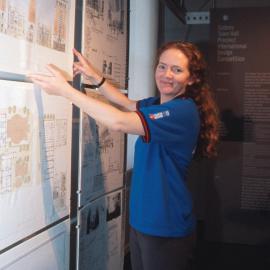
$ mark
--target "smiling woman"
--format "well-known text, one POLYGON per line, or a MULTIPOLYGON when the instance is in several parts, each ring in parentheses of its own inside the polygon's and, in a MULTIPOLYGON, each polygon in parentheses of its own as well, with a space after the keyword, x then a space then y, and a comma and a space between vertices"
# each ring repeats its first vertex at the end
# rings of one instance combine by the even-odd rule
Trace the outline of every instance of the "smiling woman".
POLYGON ((186 176, 189 165, 195 153, 210 157, 214 155, 218 137, 217 130, 218 124, 216 107, 206 80, 206 65, 201 53, 193 44, 182 42, 172 42, 164 45, 158 52, 155 76, 156 84, 160 93, 160 97, 152 97, 138 101, 131 100, 118 89, 103 78, 100 72, 95 69, 87 59, 74 49, 74 53, 78 60, 74 65, 74 76, 80 74, 87 77, 94 85, 99 85, 100 92, 113 103, 118 104, 117 108, 86 96, 69 85, 60 71, 52 65, 47 66, 53 76, 45 76, 38 74, 29 75, 33 82, 39 85, 49 94, 60 95, 68 99, 81 108, 96 120, 110 128, 132 134, 140 135, 136 142, 130 201, 130 243, 132 270, 184 270, 188 265, 192 253, 195 225, 191 195, 186 185, 186 176))
POLYGON ((180 42, 170 42, 163 45, 158 51, 156 65, 156 80, 159 91, 160 89, 158 83, 161 75, 157 78, 159 68, 159 64, 161 69, 166 69, 166 65, 162 67, 164 58, 169 59, 166 61, 177 62, 178 60, 178 66, 173 66, 177 71, 177 73, 173 72, 174 78, 178 78, 178 84, 180 88, 182 86, 182 93, 185 97, 190 98, 194 101, 199 111, 201 124, 200 129, 200 133, 196 151, 197 156, 203 156, 210 157, 216 155, 216 147, 219 135, 218 132, 219 121, 218 114, 218 109, 212 94, 212 92, 208 83, 207 70, 207 65, 202 54, 196 46, 188 42, 180 42), (178 52, 180 54, 175 59, 164 57, 168 54, 172 56, 178 52), (176 68, 180 67, 180 71, 176 68), (179 76, 175 75, 179 74, 179 76))

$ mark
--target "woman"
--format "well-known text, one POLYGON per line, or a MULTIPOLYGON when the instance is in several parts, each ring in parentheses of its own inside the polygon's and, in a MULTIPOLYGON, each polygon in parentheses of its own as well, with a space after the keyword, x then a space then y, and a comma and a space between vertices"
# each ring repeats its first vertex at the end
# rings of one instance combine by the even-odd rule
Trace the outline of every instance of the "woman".
POLYGON ((158 52, 155 70, 155 80, 159 93, 159 97, 153 97, 138 101, 130 100, 117 89, 106 81, 79 52, 73 50, 78 59, 74 64, 74 75, 81 74, 91 80, 110 101, 121 106, 123 111, 86 96, 69 85, 59 71, 49 64, 48 68, 53 77, 35 74, 29 75, 33 82, 38 84, 49 94, 60 95, 70 100, 96 120, 104 124, 109 128, 127 133, 140 135, 136 143, 130 202, 130 243, 132 270, 176 270, 187 269, 188 263, 191 256, 195 229, 195 221, 192 211, 192 203, 190 194, 186 186, 186 175, 188 167, 194 154, 210 157, 215 155, 216 145, 218 138, 218 130, 217 110, 209 89, 206 79, 206 64, 200 51, 192 44, 185 42, 170 42, 161 47, 158 52))

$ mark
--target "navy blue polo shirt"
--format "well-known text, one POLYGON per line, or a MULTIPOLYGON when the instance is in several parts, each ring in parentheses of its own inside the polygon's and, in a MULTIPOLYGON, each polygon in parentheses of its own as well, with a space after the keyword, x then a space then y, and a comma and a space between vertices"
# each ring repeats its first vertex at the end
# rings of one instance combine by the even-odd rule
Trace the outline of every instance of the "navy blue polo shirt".
POLYGON ((133 172, 131 185, 130 206, 130 225, 138 231, 146 234, 156 236, 173 237, 186 236, 192 233, 195 227, 195 220, 192 211, 192 202, 191 195, 186 186, 186 174, 197 142, 200 126, 200 122, 198 110, 193 100, 189 98, 179 97, 159 105, 159 98, 150 98, 142 100, 137 103, 137 112, 142 122, 145 132, 145 136, 139 136, 136 142, 133 172))

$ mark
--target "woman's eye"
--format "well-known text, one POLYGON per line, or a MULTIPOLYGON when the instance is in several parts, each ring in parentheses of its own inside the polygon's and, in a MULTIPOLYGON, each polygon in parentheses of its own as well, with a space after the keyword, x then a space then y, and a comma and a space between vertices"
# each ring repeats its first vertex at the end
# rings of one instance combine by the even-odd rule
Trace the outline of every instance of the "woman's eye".
POLYGON ((162 64, 159 64, 158 67, 158 69, 163 70, 167 69, 166 68, 166 66, 162 64))
POLYGON ((178 67, 173 67, 172 69, 174 73, 178 74, 182 72, 182 70, 178 67))

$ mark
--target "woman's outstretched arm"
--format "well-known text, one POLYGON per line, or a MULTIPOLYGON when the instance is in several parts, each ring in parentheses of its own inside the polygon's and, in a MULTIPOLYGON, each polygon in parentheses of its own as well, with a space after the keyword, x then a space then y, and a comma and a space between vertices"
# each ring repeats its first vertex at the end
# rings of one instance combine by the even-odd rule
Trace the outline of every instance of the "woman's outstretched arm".
POLYGON ((111 105, 107 104, 95 99, 88 96, 73 88, 66 80, 58 68, 52 65, 48 65, 47 67, 51 75, 29 74, 28 76, 34 83, 38 85, 50 95, 54 95, 61 96, 67 99, 80 108, 90 116, 99 122, 103 124, 109 128, 113 130, 121 131, 126 133, 140 135, 144 135, 144 130, 140 119, 136 112, 124 112, 118 109, 111 105))

